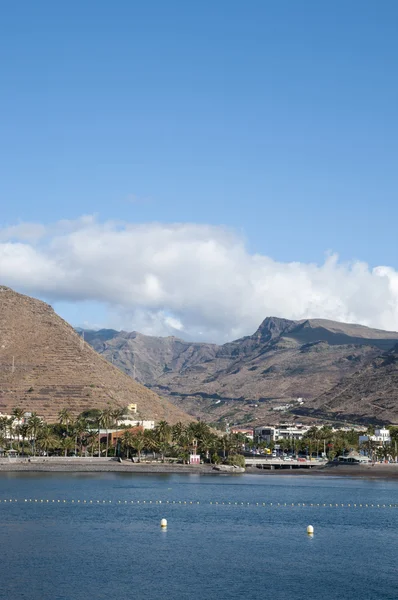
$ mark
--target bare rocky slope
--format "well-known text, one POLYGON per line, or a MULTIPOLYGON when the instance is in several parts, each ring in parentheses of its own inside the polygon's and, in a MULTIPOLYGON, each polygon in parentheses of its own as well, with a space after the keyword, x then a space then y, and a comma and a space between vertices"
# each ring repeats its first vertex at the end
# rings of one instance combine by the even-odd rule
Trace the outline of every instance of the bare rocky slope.
POLYGON ((367 365, 350 376, 345 378, 328 391, 317 398, 308 407, 299 409, 296 414, 303 414, 318 418, 326 418, 331 415, 338 419, 350 419, 366 423, 370 421, 381 423, 391 423, 398 424, 398 343, 394 348, 373 360, 367 365))
POLYGON ((170 402, 136 382, 96 353, 88 344, 83 342, 74 329, 57 315, 50 306, 40 301, 17 293, 6 287, 0 286, 0 412, 8 413, 18 405, 29 411, 35 411, 50 421, 55 420, 61 408, 70 408, 75 414, 90 408, 123 407, 131 403, 138 403, 138 418, 159 420, 164 418, 170 422, 190 420, 188 415, 170 402))
MULTIPOLYGON (((173 337, 161 338, 147 336, 134 332, 130 333, 107 330, 86 333, 86 339, 101 354, 139 381, 171 399, 175 404, 192 414, 212 422, 224 419, 231 421, 252 423, 264 418, 277 420, 277 414, 286 419, 288 415, 274 410, 279 404, 290 403, 289 413, 296 414, 295 400, 300 397, 305 399, 306 416, 316 416, 309 409, 317 399, 348 377, 369 366, 398 342, 398 333, 381 331, 354 324, 346 324, 320 319, 294 321, 271 317, 265 320, 254 334, 220 346, 213 344, 187 342, 173 337)), ((347 414, 356 414, 347 408, 347 414)))

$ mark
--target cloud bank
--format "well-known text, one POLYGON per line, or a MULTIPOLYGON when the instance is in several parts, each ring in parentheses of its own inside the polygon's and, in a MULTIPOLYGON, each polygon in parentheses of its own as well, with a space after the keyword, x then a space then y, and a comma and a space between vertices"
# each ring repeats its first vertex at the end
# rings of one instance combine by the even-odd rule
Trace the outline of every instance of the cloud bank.
POLYGON ((383 266, 372 268, 362 262, 340 263, 337 255, 328 255, 323 264, 281 263, 261 254, 249 254, 241 237, 222 227, 191 224, 133 224, 118 222, 100 223, 90 215, 75 221, 61 221, 49 226, 31 223, 24 223, 0 229, 0 283, 25 293, 47 298, 53 302, 96 302, 106 306, 110 324, 118 322, 122 328, 158 335, 173 334, 193 339, 223 342, 253 332, 264 318, 271 315, 294 319, 318 317, 363 324, 384 329, 398 330, 398 271, 391 267, 383 266))

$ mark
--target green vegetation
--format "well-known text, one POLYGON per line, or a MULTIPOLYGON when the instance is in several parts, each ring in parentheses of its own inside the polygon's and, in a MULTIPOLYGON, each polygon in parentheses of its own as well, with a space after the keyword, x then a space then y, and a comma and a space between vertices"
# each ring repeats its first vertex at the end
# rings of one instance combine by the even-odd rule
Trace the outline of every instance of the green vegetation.
MULTIPOLYGON (((165 421, 160 421, 153 430, 144 430, 140 427, 133 428, 118 424, 128 409, 107 407, 103 410, 92 409, 87 410, 76 416, 66 407, 59 412, 57 423, 48 424, 34 412, 24 420, 25 409, 18 407, 13 409, 11 417, 0 417, 0 445, 6 450, 13 450, 22 455, 95 456, 116 456, 128 459, 133 458, 140 461, 144 455, 164 461, 178 461, 185 464, 189 462, 190 454, 200 454, 202 462, 217 463, 224 462, 231 465, 244 466, 243 448, 248 448, 273 450, 275 444, 248 440, 242 433, 233 434, 217 431, 204 422, 179 423, 171 425, 165 421)), ((353 450, 359 450, 358 439, 360 432, 355 430, 345 431, 334 431, 329 425, 320 428, 311 427, 304 438, 300 440, 280 439, 278 443, 280 449, 294 454, 319 455, 325 452, 329 460, 353 450)), ((397 459, 398 427, 390 426, 391 443, 382 445, 368 441, 361 448, 371 457, 376 460, 397 459)), ((370 428, 362 433, 373 434, 373 430, 370 428)))
POLYGON ((230 465, 241 467, 245 468, 245 459, 243 455, 239 454, 231 454, 227 459, 227 464, 230 465))
POLYGON ((230 464, 244 465, 244 458, 241 454, 245 440, 241 434, 224 434, 217 432, 208 425, 202 422, 169 424, 161 420, 153 430, 144 430, 139 427, 134 428, 122 426, 121 432, 118 423, 128 409, 111 409, 110 407, 103 410, 89 409, 75 416, 70 409, 64 408, 59 413, 57 423, 48 424, 34 412, 24 421, 25 410, 21 408, 14 408, 11 418, 4 417, 0 418, 0 445, 7 450, 13 449, 26 456, 47 455, 70 456, 119 456, 127 459, 135 457, 139 462, 144 454, 159 458, 163 462, 170 460, 188 463, 190 454, 199 453, 203 462, 218 463, 229 458, 230 464), (110 430, 114 432, 111 439, 110 430))

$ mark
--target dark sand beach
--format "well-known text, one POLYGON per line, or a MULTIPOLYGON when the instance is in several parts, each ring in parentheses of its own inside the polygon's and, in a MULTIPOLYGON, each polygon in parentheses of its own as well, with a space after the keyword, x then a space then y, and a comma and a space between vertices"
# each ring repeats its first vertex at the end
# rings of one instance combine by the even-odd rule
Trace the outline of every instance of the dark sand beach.
MULTIPOLYGON (((89 473, 114 472, 125 472, 141 474, 146 473, 210 474, 225 475, 225 473, 215 470, 213 465, 206 464, 196 465, 188 465, 152 462, 146 462, 134 463, 128 460, 120 462, 114 459, 78 458, 70 458, 56 457, 49 458, 18 459, 0 459, 0 472, 85 472, 89 473)), ((398 479, 398 464, 383 464, 378 463, 366 465, 352 465, 330 464, 320 467, 294 469, 262 469, 255 467, 249 467, 245 470, 247 474, 262 476, 272 475, 285 476, 341 476, 394 479, 398 479)))

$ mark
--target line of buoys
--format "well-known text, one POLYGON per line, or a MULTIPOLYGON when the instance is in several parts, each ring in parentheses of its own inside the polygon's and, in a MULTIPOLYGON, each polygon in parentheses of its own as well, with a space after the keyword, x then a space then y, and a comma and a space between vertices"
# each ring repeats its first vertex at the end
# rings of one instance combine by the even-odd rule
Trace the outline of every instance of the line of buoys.
POLYGON ((371 508, 375 509, 398 508, 398 503, 384 504, 338 503, 280 503, 221 501, 212 501, 178 500, 119 500, 117 501, 109 499, 96 500, 88 499, 44 499, 30 498, 20 499, 0 499, 0 503, 5 504, 23 502, 28 503, 57 504, 61 503, 70 504, 91 504, 104 505, 108 504, 127 505, 171 505, 192 506, 199 505, 247 507, 256 507, 277 508, 281 509, 288 508, 326 508, 339 509, 343 508, 348 509, 371 508))

